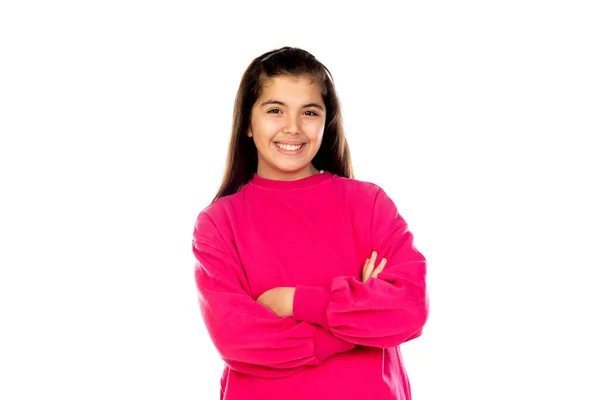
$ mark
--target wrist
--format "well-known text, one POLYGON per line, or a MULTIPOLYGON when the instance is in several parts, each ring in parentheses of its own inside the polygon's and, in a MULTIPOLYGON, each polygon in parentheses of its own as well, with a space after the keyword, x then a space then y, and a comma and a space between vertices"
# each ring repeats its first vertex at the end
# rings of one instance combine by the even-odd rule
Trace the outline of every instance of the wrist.
POLYGON ((326 310, 331 301, 331 295, 328 289, 324 287, 314 286, 300 286, 302 285, 296 287, 293 303, 293 318, 297 320, 320 325, 328 329, 326 310))

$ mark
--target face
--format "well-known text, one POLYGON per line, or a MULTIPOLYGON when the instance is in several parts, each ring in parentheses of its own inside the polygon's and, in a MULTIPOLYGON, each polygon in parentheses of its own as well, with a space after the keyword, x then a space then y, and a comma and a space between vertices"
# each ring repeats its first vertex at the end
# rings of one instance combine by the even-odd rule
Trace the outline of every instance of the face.
POLYGON ((277 180, 294 180, 303 178, 319 173, 311 163, 321 145, 325 124, 326 110, 321 94, 321 86, 317 83, 313 83, 306 77, 279 76, 267 79, 263 85, 262 93, 253 106, 251 111, 250 124, 247 135, 253 138, 258 152, 258 169, 257 173, 260 177, 277 180))

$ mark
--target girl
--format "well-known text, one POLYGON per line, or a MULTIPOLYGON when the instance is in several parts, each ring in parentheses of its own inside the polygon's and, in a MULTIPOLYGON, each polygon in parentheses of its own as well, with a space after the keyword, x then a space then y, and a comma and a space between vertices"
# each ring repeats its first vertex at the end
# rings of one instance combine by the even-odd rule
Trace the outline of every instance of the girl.
POLYGON ((425 283, 426 259, 413 245, 413 236, 390 197, 376 184, 354 180, 349 150, 344 134, 339 102, 329 70, 311 54, 299 48, 284 47, 264 54, 253 60, 243 75, 235 102, 232 132, 226 169, 222 184, 213 202, 199 214, 193 230, 193 252, 196 259, 195 276, 202 316, 212 341, 225 363, 221 384, 221 400, 276 399, 298 399, 391 400, 410 399, 410 387, 398 345, 420 336, 428 315, 428 302, 425 283))

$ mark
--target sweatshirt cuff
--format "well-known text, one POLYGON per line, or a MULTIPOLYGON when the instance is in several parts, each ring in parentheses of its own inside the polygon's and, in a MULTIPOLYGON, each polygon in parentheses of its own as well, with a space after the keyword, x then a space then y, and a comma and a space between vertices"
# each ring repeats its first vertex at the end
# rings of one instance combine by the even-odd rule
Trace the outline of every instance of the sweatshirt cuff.
POLYGON ((331 295, 328 289, 324 287, 314 286, 297 286, 295 291, 293 305, 293 318, 297 320, 320 325, 328 329, 329 328, 327 320, 326 311, 327 307, 331 301, 331 295))
POLYGON ((354 349, 356 345, 336 337, 324 328, 320 326, 314 326, 315 330, 314 336, 315 340, 315 356, 319 361, 323 361, 336 354, 348 351, 354 349))

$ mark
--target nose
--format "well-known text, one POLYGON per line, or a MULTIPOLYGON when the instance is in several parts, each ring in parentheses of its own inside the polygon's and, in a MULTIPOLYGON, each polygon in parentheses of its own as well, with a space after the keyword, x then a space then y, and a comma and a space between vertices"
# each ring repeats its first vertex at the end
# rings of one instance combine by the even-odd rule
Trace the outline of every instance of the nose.
POLYGON ((283 132, 289 134, 298 134, 300 131, 300 127, 299 118, 289 113, 287 117, 286 118, 285 123, 283 128, 283 132))

